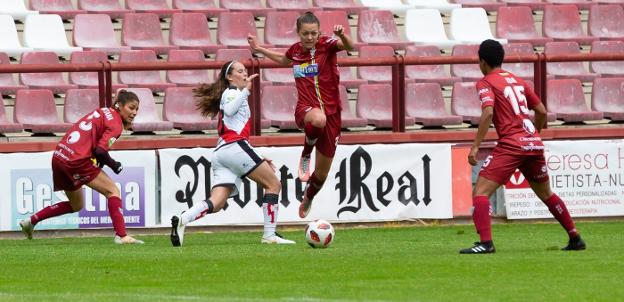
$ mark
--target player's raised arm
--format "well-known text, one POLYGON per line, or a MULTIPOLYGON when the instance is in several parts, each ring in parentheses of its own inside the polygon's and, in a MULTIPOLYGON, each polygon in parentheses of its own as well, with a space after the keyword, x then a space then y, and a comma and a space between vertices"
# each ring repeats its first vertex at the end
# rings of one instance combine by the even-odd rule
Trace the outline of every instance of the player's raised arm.
POLYGON ((342 50, 351 51, 353 48, 353 43, 350 37, 344 33, 344 29, 342 25, 334 25, 334 27, 333 31, 334 35, 340 39, 337 43, 337 45, 338 49, 342 50))
POLYGON ((257 37, 249 34, 247 39, 249 45, 251 49, 262 54, 266 57, 279 64, 286 66, 291 64, 291 60, 286 57, 285 54, 273 51, 260 46, 257 41, 257 37))

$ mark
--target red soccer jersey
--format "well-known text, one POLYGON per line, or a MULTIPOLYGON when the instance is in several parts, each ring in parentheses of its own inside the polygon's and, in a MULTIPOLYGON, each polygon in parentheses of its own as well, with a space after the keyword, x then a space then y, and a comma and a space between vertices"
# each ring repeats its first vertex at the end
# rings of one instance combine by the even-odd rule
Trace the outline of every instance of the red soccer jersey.
POLYGON ((287 58, 293 61, 293 71, 298 92, 298 106, 304 104, 307 106, 318 108, 323 107, 326 115, 328 115, 340 110, 341 105, 338 88, 339 84, 339 75, 336 52, 340 51, 337 46, 337 39, 321 35, 313 50, 306 50, 299 42, 292 45, 285 54, 287 58))
POLYGON ((94 150, 98 147, 108 151, 111 145, 118 139, 122 132, 122 119, 118 112, 109 108, 100 108, 83 117, 71 127, 58 144, 53 156, 67 163, 75 162, 80 160, 92 158, 94 150))
POLYGON ((529 110, 540 104, 540 100, 531 88, 527 85, 525 81, 508 72, 501 69, 497 69, 491 72, 478 82, 476 86, 481 102, 482 108, 489 106, 493 106, 493 122, 499 138, 497 146, 516 154, 542 154, 544 147, 541 139, 529 117, 529 110))

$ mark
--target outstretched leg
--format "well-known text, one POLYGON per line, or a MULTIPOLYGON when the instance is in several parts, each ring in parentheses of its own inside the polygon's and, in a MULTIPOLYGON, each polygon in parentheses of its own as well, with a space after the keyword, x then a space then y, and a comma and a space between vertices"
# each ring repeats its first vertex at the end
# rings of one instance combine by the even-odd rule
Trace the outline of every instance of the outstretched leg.
POLYGON ((82 188, 74 191, 65 191, 68 201, 63 201, 47 207, 39 211, 30 217, 18 222, 27 239, 32 239, 32 235, 36 224, 45 219, 79 211, 82 209, 84 202, 82 188))

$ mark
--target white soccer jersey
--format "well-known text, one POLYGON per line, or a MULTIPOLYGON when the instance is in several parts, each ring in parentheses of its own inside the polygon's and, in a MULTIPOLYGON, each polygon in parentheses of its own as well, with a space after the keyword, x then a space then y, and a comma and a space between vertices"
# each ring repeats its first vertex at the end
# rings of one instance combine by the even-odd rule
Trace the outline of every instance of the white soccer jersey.
POLYGON ((230 87, 223 92, 220 104, 220 111, 218 115, 218 126, 219 140, 216 148, 222 146, 222 145, 249 138, 251 121, 250 122, 251 112, 248 103, 249 90, 246 88, 239 90, 235 87, 230 87))

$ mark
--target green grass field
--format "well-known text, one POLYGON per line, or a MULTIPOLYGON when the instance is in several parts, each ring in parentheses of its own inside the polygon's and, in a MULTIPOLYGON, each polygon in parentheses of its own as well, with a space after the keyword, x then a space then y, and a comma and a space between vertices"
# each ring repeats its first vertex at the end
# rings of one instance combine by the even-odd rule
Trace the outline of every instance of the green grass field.
POLYGON ((564 252, 554 248, 563 246, 566 240, 564 232, 558 224, 500 224, 493 227, 497 253, 492 255, 459 255, 457 250, 469 246, 476 238, 472 225, 450 226, 367 228, 337 228, 336 239, 329 249, 312 249, 304 242, 303 231, 284 232, 285 237, 299 241, 295 246, 268 246, 259 244, 260 232, 188 233, 183 248, 172 248, 167 236, 137 236, 146 241, 144 246, 115 246, 110 237, 98 237, 21 240, 0 240, 0 301, 564 301, 622 301, 624 297, 624 239, 622 235, 624 221, 579 223, 578 227, 588 245, 588 250, 579 252, 564 252))

